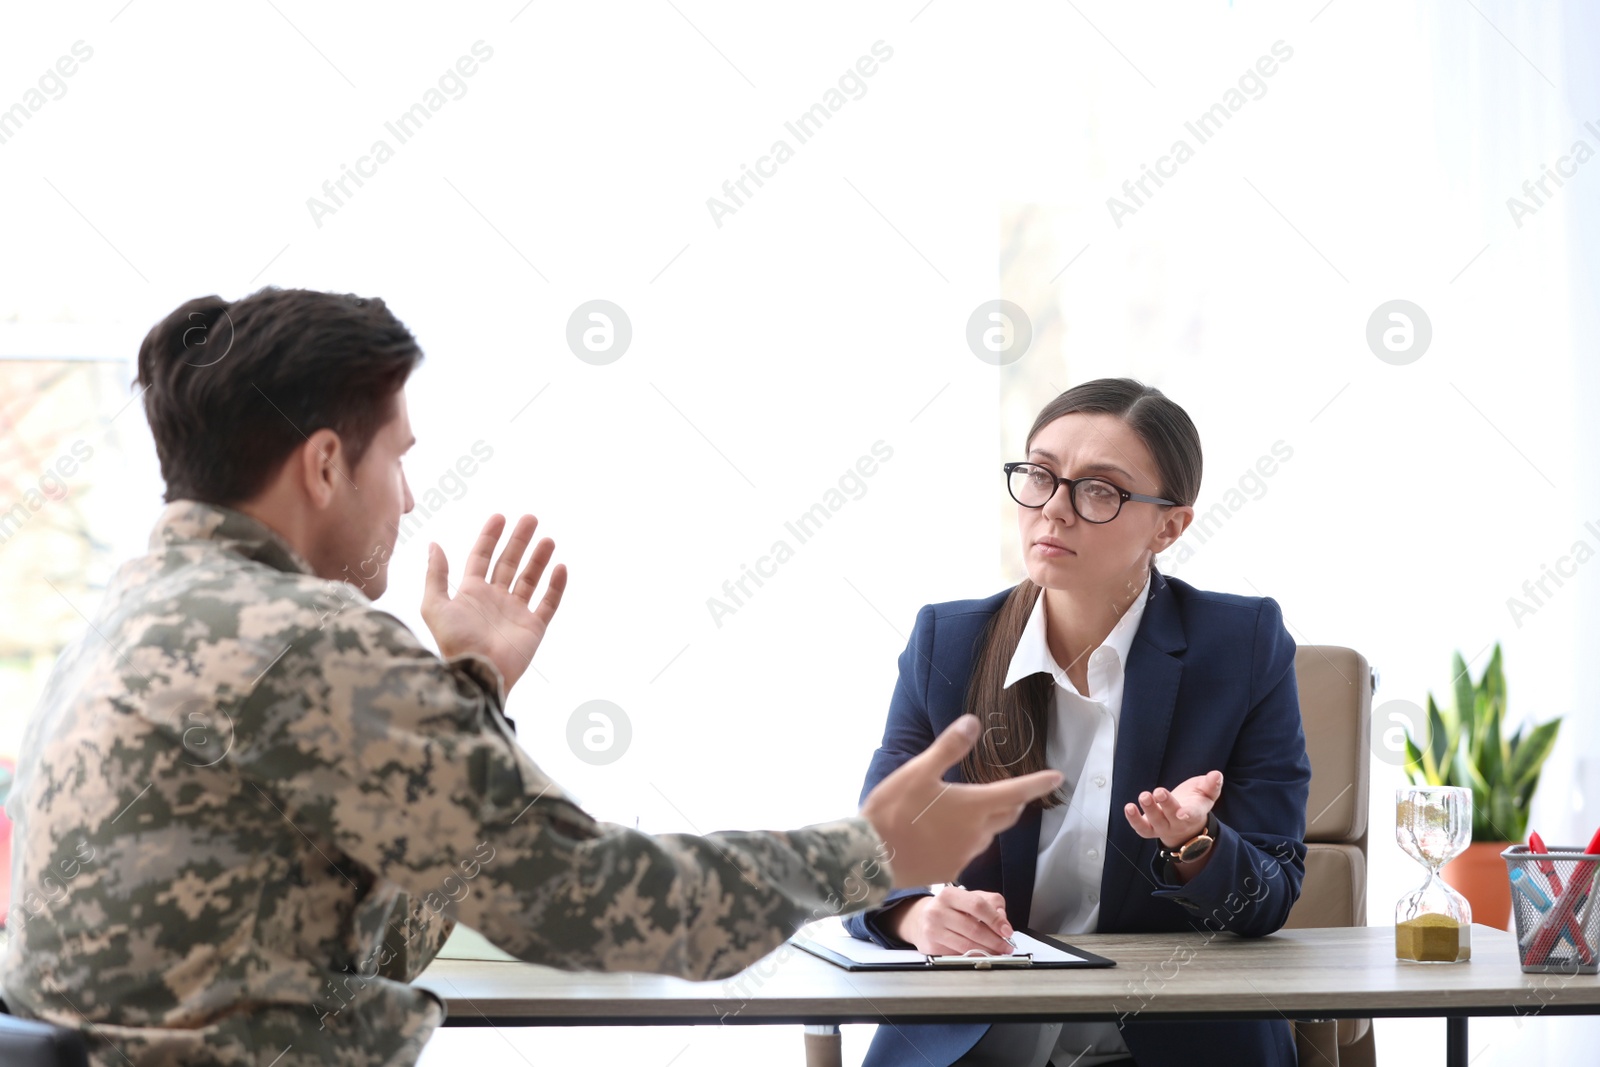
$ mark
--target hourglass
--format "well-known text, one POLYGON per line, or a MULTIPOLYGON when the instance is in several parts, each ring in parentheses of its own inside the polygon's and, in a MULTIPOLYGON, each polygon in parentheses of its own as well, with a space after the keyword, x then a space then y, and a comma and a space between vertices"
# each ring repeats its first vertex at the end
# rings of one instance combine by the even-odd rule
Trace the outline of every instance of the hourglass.
POLYGON ((1400 898, 1395 908, 1396 959, 1429 963, 1451 963, 1469 960, 1471 913, 1469 902, 1439 877, 1438 869, 1465 849, 1471 840, 1472 790, 1462 787, 1411 787, 1396 789, 1396 837, 1403 850, 1426 868, 1426 878, 1420 887, 1400 898))

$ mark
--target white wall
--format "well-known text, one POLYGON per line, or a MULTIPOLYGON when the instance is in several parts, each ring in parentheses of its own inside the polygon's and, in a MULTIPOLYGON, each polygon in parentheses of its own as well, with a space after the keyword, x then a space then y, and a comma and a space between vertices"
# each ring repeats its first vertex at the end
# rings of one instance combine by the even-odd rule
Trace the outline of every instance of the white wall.
MULTIPOLYGON (((1057 318, 1029 373, 1059 386, 1107 373, 1154 381, 1194 415, 1207 447, 1206 501, 1214 500, 1280 438, 1295 455, 1177 574, 1199 585, 1278 598, 1298 640, 1359 647, 1383 673, 1379 701, 1446 691, 1450 651, 1505 641, 1513 716, 1571 716, 1535 816, 1564 840, 1588 835, 1600 786, 1582 650, 1600 633, 1589 567, 1518 628, 1504 603, 1596 521, 1592 366, 1596 162, 1518 228, 1504 205, 1594 121, 1593 18, 1581 5, 1367 3, 1122 5, 807 5, 786 11, 717 4, 230 6, 113 1, 92 7, 7 11, 0 39, 0 108, 11 104, 80 39, 94 52, 0 150, 7 255, 0 259, 0 327, 90 326, 107 354, 131 355, 147 328, 184 299, 212 291, 233 299, 267 283, 383 295, 429 354, 410 391, 414 487, 431 485, 480 438, 495 454, 396 556, 385 606, 415 626, 426 539, 443 543, 457 562, 487 512, 532 510, 573 573, 566 604, 511 708, 530 752, 599 815, 659 831, 795 825, 852 811, 916 609, 927 602, 992 593, 1007 583, 999 442, 1020 435, 1049 389, 1000 412, 1002 374, 967 350, 963 328, 1011 252, 996 223, 1012 205, 1034 204, 1066 270, 1044 282, 1057 318), (1104 203, 1280 39, 1295 53, 1149 203, 1116 227, 1104 203), (705 606, 880 439, 894 450, 864 489, 720 627, 705 606), (1432 348, 1414 365, 1388 366, 1365 347, 1367 315, 1396 296, 1420 303, 1433 322, 1432 348), (608 367, 581 363, 563 342, 572 309, 596 297, 621 304, 633 323, 632 347, 608 367), (568 716, 589 699, 616 701, 632 723, 629 751, 595 767, 567 747, 568 716), (384 130, 481 39, 494 53, 405 145, 384 130), (784 130, 881 39, 894 52, 807 144, 784 130), (784 137, 796 150, 737 212, 714 222, 705 202, 784 137), (306 203, 383 136, 395 155, 318 226, 306 203), (593 464, 629 464, 639 484, 614 501, 595 492, 593 464), (1500 478, 1527 484, 1528 515, 1503 515, 1486 490, 1500 478)), ((633 1048, 645 1062, 729 1063, 798 1054, 798 1033, 788 1029, 625 1034, 448 1032, 428 1058, 633 1048)), ((1474 1023, 1480 1064, 1505 1064, 1594 1041, 1590 1022, 1474 1023)), ((1371 917, 1381 923, 1412 876, 1387 839, 1396 769, 1374 762, 1371 917)), ((127 501, 117 543, 136 552, 158 507, 153 466, 137 441, 117 484, 127 501)), ((1441 1060, 1439 1022, 1383 1022, 1383 1062, 1441 1060)), ((858 1058, 869 1028, 854 1027, 846 1048, 858 1058)))

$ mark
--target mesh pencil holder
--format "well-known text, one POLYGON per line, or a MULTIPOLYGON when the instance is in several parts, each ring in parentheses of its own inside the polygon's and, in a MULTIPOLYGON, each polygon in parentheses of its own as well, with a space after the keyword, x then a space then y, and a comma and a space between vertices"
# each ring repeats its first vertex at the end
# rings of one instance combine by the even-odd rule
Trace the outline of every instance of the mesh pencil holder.
POLYGON ((1507 864, 1522 972, 1536 973, 1595 974, 1600 970, 1600 904, 1596 900, 1600 871, 1600 855, 1586 854, 1579 848, 1555 849, 1545 853, 1531 853, 1525 845, 1513 845, 1500 854, 1507 864))

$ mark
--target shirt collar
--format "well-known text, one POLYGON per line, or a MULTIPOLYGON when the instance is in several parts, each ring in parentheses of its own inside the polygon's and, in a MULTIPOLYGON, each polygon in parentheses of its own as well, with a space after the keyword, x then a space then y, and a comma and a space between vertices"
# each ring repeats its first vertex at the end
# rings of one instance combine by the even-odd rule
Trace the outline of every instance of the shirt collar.
MULTIPOLYGON (((1044 591, 1041 589, 1009 665, 1003 688, 1008 688, 1017 681, 1037 673, 1048 673, 1059 682, 1065 673, 1055 661, 1048 647, 1044 591)), ((1147 572, 1145 585, 1099 647, 1113 649, 1119 666, 1124 668, 1146 606, 1153 593, 1153 585, 1147 572)))
POLYGON ((216 543, 225 550, 232 551, 278 570, 314 574, 312 567, 283 537, 264 523, 233 508, 192 500, 176 500, 164 508, 151 534, 149 548, 153 553, 171 546, 200 541, 216 543))

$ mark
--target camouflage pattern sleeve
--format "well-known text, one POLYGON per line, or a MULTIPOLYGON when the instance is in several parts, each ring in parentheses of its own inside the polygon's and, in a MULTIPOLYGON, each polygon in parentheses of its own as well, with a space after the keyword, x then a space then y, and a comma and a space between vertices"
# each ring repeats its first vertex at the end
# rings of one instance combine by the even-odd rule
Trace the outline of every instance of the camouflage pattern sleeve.
POLYGON ((442 662, 393 616, 362 604, 324 621, 318 629, 303 628, 235 710, 237 767, 307 839, 322 839, 412 897, 429 917, 460 920, 520 959, 568 969, 637 970, 704 980, 732 975, 780 945, 798 926, 814 918, 876 906, 892 886, 887 846, 861 816, 789 831, 653 836, 591 818, 517 746, 503 713, 503 684, 496 667, 474 655, 442 662))
POLYGON ((391 913, 391 919, 385 926, 382 947, 376 955, 377 973, 380 977, 402 982, 411 982, 435 959, 457 924, 447 916, 431 912, 419 901, 414 900, 404 893, 399 893, 391 913))

